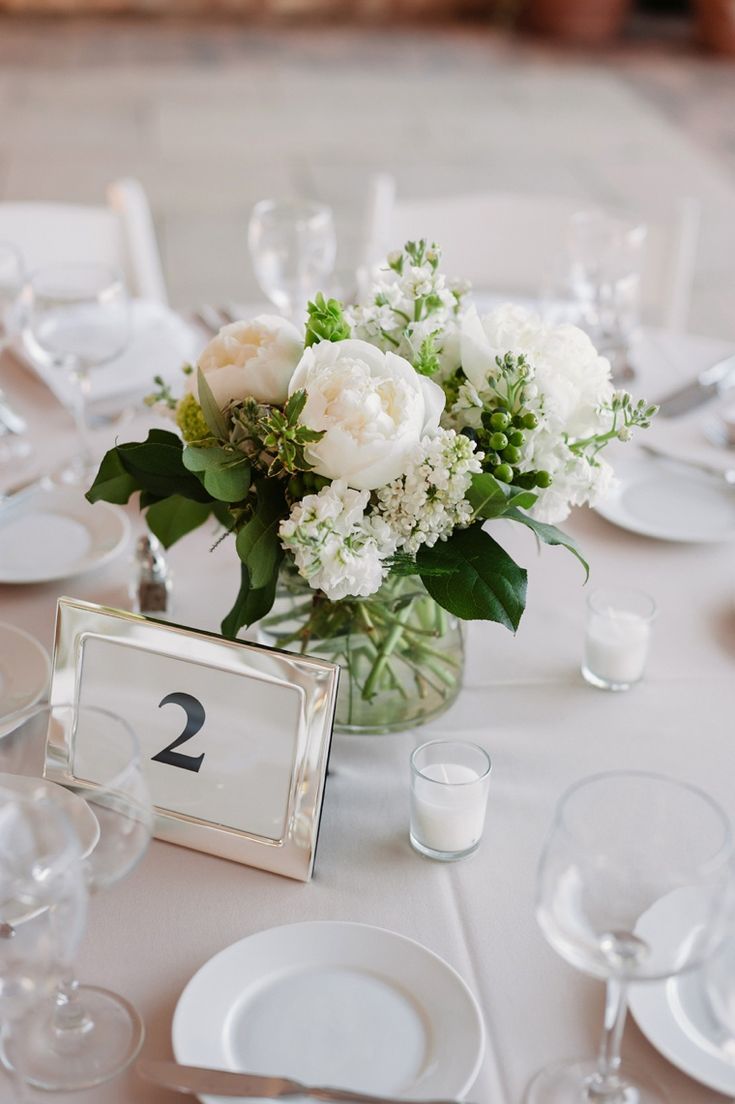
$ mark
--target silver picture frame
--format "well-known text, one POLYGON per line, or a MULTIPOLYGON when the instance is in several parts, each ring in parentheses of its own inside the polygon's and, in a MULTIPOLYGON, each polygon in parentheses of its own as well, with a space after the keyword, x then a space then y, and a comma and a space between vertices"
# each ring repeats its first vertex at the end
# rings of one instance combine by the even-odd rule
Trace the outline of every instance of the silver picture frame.
MULTIPOLYGON (((335 711, 340 667, 327 661, 185 627, 63 596, 57 605, 50 703, 105 707, 126 719, 139 737, 144 768, 155 806, 156 838, 302 881, 309 881, 313 872, 335 711), (196 725, 191 725, 187 702, 195 701, 201 712, 196 725), (191 740, 190 747, 176 753, 171 749, 191 740), (183 716, 186 711, 187 726, 176 740, 183 716)), ((95 785, 94 780, 75 776, 75 735, 70 722, 48 728, 44 777, 63 784, 95 785)))

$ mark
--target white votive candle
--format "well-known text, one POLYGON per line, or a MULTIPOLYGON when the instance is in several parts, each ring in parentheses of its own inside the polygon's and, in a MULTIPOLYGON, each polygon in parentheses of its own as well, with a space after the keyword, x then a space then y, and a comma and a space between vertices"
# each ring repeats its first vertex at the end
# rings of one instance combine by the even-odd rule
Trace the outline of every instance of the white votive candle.
POLYGON ((605 590, 594 593, 590 596, 582 673, 587 681, 599 688, 615 690, 627 689, 643 677, 649 649, 652 621, 655 614, 655 604, 648 596, 637 591, 605 590))
POLYGON ((415 750, 411 758, 411 817, 410 836, 413 846, 423 854, 446 860, 463 857, 476 849, 482 836, 484 826, 491 764, 487 753, 477 745, 458 741, 437 740, 423 745, 415 750))

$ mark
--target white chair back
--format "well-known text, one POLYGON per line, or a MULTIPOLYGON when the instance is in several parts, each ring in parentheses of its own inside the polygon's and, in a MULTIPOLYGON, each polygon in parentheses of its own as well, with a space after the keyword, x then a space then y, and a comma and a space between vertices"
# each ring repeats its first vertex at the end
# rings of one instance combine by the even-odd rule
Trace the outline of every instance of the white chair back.
POLYGON ((122 270, 133 296, 166 304, 168 300, 149 204, 142 185, 136 179, 121 179, 107 187, 107 206, 36 202, 0 202, 0 241, 8 241, 20 249, 27 272, 50 264, 74 261, 109 264, 122 270))
MULTIPOLYGON (((399 201, 395 199, 395 182, 387 174, 375 178, 367 260, 371 263, 408 240, 427 236, 441 245, 445 272, 471 280, 477 291, 536 299, 559 277, 571 216, 591 204, 571 198, 492 193, 423 200, 399 201)), ((699 224, 699 205, 695 200, 681 200, 671 218, 642 219, 648 225, 642 279, 643 321, 675 331, 685 330, 689 311, 699 224)))

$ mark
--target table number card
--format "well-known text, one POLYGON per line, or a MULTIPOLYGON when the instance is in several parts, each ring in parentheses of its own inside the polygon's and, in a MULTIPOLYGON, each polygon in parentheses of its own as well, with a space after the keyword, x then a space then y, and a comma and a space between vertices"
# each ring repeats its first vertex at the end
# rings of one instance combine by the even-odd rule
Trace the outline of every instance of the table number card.
MULTIPOLYGON (((51 696, 52 703, 106 708, 122 716, 136 733, 157 815, 157 837, 305 881, 312 875, 336 699, 339 667, 322 660, 221 637, 64 597, 58 601, 51 696)), ((93 735, 80 723, 74 732, 49 732, 45 776, 63 783, 73 778, 94 785, 103 770, 93 735)))

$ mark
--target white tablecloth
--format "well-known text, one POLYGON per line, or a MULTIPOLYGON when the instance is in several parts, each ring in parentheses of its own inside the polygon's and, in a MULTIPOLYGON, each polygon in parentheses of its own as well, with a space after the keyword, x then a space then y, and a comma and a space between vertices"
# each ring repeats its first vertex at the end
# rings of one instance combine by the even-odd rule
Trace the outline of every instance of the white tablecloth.
MULTIPOLYGON (((496 625, 470 625, 466 686, 453 709, 427 729, 398 736, 335 739, 314 880, 308 886, 156 841, 136 871, 123 883, 94 900, 80 960, 81 979, 113 988, 133 1001, 147 1021, 146 1056, 169 1056, 172 1012, 187 979, 214 953, 253 931, 292 921, 329 918, 369 922, 412 936, 452 963, 473 987, 484 1013, 489 1043, 482 1071, 468 1099, 485 1104, 516 1104, 535 1069, 553 1060, 595 1052, 602 1018, 602 987, 565 964, 545 942, 534 921, 534 871, 556 800, 567 785, 590 772, 625 767, 658 769, 700 784, 735 815, 733 720, 735 708, 735 565, 732 547, 659 543, 618 530, 588 511, 578 511, 568 526, 590 557, 594 584, 631 584, 652 593, 660 608, 647 679, 628 694, 606 695, 585 685, 579 673, 586 594, 580 564, 560 548, 537 551, 529 533, 502 524, 495 534, 529 571, 528 608, 516 639, 496 625), (475 856, 457 865, 439 865, 415 856, 407 843, 408 755, 413 745, 440 732, 463 736, 486 745, 494 762, 486 837, 475 856)), ((205 530, 183 541, 170 555, 176 581, 175 621, 215 629, 235 594, 238 571, 232 549, 224 544, 209 556, 210 534, 205 530)), ((100 572, 60 584, 0 589, 0 616, 27 629, 50 647, 56 598, 62 593, 125 608, 129 565, 124 558, 100 572)), ((72 447, 71 424, 42 384, 7 358, 0 366, 0 381, 14 404, 31 421, 38 468, 49 471, 72 447)), ((730 350, 719 342, 648 335, 640 354, 644 372, 635 390, 653 399, 730 350)), ((703 1104, 721 1099, 668 1065, 629 1022, 623 1054, 667 1086, 674 1104, 703 1104)), ((172 1104, 181 1097, 143 1085, 131 1070, 114 1084, 56 1099, 111 1103, 172 1104)), ((700 413, 655 430, 705 454, 700 413)), ((121 440, 142 426, 118 429, 121 440)))

